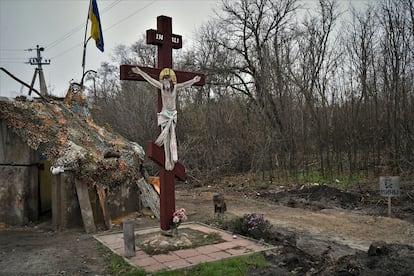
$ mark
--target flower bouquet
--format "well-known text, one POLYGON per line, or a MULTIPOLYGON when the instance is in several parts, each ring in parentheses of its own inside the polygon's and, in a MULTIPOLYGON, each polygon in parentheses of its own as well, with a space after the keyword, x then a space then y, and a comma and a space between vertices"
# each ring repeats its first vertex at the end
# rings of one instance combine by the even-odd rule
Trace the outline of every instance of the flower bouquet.
POLYGON ((176 210, 173 214, 173 226, 175 230, 176 232, 179 226, 183 221, 187 220, 187 212, 184 208, 180 208, 182 209, 176 210))

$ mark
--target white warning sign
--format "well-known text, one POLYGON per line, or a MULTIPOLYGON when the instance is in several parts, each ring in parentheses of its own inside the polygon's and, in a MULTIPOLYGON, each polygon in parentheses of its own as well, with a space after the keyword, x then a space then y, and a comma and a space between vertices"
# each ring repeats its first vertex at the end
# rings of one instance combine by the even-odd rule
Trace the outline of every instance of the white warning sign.
POLYGON ((400 180, 399 176, 380 176, 380 192, 381 196, 388 197, 399 197, 400 195, 400 191, 399 184, 400 180))

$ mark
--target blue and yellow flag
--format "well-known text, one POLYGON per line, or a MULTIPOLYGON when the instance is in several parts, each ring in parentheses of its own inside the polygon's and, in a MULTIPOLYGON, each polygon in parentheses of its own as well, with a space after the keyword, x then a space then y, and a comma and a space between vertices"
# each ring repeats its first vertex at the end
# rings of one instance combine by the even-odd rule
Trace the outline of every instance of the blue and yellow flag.
POLYGON ((95 40, 97 48, 101 51, 104 52, 104 44, 102 32, 102 28, 100 20, 98 8, 96 0, 91 0, 90 8, 89 13, 89 20, 90 18, 92 24, 91 31, 91 37, 95 40))

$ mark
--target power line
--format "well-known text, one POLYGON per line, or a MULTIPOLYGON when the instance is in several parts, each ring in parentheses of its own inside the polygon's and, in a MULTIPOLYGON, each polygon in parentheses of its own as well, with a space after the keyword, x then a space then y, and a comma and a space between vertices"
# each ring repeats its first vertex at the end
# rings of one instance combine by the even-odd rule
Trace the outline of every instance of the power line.
POLYGON ((133 16, 138 13, 150 6, 154 4, 157 0, 156 0, 152 1, 152 2, 137 10, 131 14, 118 21, 109 27, 104 30, 106 31, 112 28, 133 16))
POLYGON ((21 61, 1 61, 2 64, 24 64, 27 62, 21 61))
MULTIPOLYGON (((123 22, 131 17, 147 8, 155 3, 158 0, 155 0, 150 3, 140 8, 129 15, 118 21, 107 28, 104 29, 103 32, 107 31, 123 22)), ((51 59, 55 59, 58 58, 76 48, 79 46, 83 45, 83 43, 77 43, 77 44, 63 51, 51 58, 51 59)), ((118 3, 123 0, 119 0, 115 3, 118 3)), ((115 5, 113 5, 109 8, 111 8, 115 5)))
POLYGON ((81 43, 77 43, 76 45, 72 46, 71 47, 67 49, 52 57, 51 59, 55 59, 60 57, 68 52, 69 52, 74 49, 78 47, 83 45, 83 42, 79 42, 81 43))
POLYGON ((18 52, 25 51, 25 49, 0 49, 0 51, 5 52, 18 52))
POLYGON ((23 58, 13 57, 3 57, 5 58, 1 57, 0 56, 0 60, 27 60, 23 58))
POLYGON ((81 24, 77 26, 60 38, 50 43, 46 46, 44 47, 47 48, 49 50, 54 47, 56 46, 68 38, 81 29, 81 28, 85 25, 81 24))
MULTIPOLYGON (((83 24, 79 24, 79 25, 75 27, 67 33, 60 38, 50 43, 46 46, 44 47, 47 48, 49 50, 54 47, 56 46, 65 40, 70 37, 77 32, 85 27, 85 25, 83 24)), ((113 3, 109 5, 102 10, 102 14, 103 14, 110 10, 121 2, 123 0, 118 0, 113 3)))
POLYGON ((115 6, 119 4, 122 0, 118 0, 116 1, 103 9, 102 12, 103 14, 107 12, 107 11, 111 9, 115 6))

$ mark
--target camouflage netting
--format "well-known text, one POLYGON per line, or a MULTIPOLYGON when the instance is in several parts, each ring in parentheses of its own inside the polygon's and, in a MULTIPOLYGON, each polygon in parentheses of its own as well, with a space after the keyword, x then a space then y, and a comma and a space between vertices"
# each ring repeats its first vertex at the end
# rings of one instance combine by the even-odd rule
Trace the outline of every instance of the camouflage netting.
POLYGON ((39 152, 51 161, 52 166, 59 166, 75 172, 76 176, 88 185, 100 184, 110 186, 125 182, 138 181, 141 177, 140 167, 144 156, 144 151, 141 146, 95 124, 89 116, 89 112, 81 93, 70 89, 64 101, 60 100, 52 100, 48 102, 41 100, 27 101, 25 97, 19 97, 14 100, 0 100, 0 120, 4 120, 7 126, 23 140, 31 148, 39 152))

